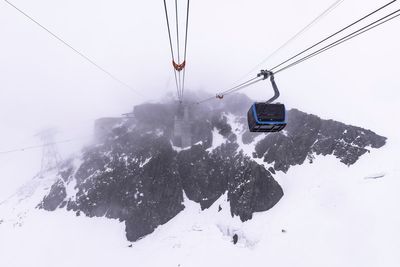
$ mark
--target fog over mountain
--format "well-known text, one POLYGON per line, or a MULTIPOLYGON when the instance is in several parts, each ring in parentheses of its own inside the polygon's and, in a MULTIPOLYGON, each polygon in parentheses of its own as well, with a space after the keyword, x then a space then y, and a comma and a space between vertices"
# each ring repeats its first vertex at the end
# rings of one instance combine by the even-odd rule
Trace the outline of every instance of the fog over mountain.
POLYGON ((397 121, 400 92, 398 73, 400 38, 398 38, 400 1, 382 0, 315 0, 249 1, 213 0, 191 1, 187 45, 186 49, 185 27, 186 1, 165 1, 169 12, 173 47, 181 50, 181 58, 187 52, 183 105, 178 99, 163 1, 80 0, 7 0, 0 3, 0 267, 134 266, 147 267, 228 267, 257 266, 336 267, 341 266, 400 267, 400 204, 399 125, 397 121), (264 102, 272 96, 270 80, 260 81, 217 100, 216 95, 257 75, 262 70, 273 70, 280 93, 278 101, 286 105, 288 124, 280 133, 249 133, 246 112, 254 102, 264 102), (391 19, 328 50, 318 51, 316 57, 305 56, 391 13, 391 19), (281 65, 284 61, 362 17, 357 23, 303 54, 281 65), (56 134, 50 138, 42 137, 49 129, 56 134), (176 28, 176 8, 179 19, 180 37, 176 28), (379 12, 364 16, 380 7, 379 12), (301 64, 290 65, 299 58, 301 64))
POLYGON ((277 172, 287 172, 292 166, 312 163, 315 157, 332 155, 340 162, 349 166, 355 163, 363 155, 383 146, 387 140, 372 131, 330 120, 324 120, 315 115, 307 114, 295 109, 288 111, 288 126, 282 133, 258 134, 250 133, 247 128, 246 111, 252 101, 243 95, 236 95, 229 98, 216 108, 211 105, 193 105, 185 106, 174 103, 146 104, 135 106, 129 118, 109 118, 99 119, 96 123, 95 131, 96 141, 91 145, 84 148, 81 154, 64 162, 48 194, 44 198, 38 207, 51 211, 61 207, 73 211, 78 215, 114 218, 125 222, 128 241, 134 241, 152 232, 160 225, 166 223, 184 209, 183 196, 200 204, 203 209, 207 209, 218 199, 227 192, 231 216, 239 216, 242 221, 250 220, 255 212, 264 212, 274 207, 284 195, 284 191, 274 177, 277 172))
POLYGON ((351 261, 372 267, 383 256, 390 267, 397 262, 395 250, 397 242, 391 242, 399 218, 393 211, 397 205, 395 191, 399 172, 395 163, 396 142, 370 130, 323 118, 294 109, 287 110, 288 124, 283 132, 269 134, 249 133, 245 115, 252 101, 245 95, 237 94, 227 97, 224 101, 184 106, 170 100, 159 103, 146 103, 134 106, 127 116, 100 118, 94 124, 92 141, 55 167, 44 171, 35 176, 10 197, 0 203, 0 233, 4 237, 0 243, 0 249, 22 250, 26 258, 16 258, 9 254, 4 257, 5 265, 27 266, 27 261, 38 267, 64 257, 60 253, 68 247, 75 256, 63 259, 61 266, 86 266, 94 264, 104 267, 112 262, 125 263, 135 254, 136 261, 147 266, 200 266, 217 264, 221 266, 242 266, 245 262, 256 265, 264 260, 266 251, 271 263, 289 266, 297 256, 304 259, 304 267, 313 259, 321 265, 332 252, 337 258, 326 266, 349 263, 347 250, 355 245, 361 254, 351 261), (375 243, 383 244, 382 249, 365 257, 361 251, 373 252, 375 243), (301 247, 317 252, 318 257, 303 255, 301 247), (50 255, 44 252, 54 246, 59 248, 50 255), (155 243, 160 257, 153 257, 155 243), (376 233, 365 238, 365 231, 376 233), (310 239, 315 231, 321 234, 310 239), (225 252, 230 258, 220 258, 225 252))

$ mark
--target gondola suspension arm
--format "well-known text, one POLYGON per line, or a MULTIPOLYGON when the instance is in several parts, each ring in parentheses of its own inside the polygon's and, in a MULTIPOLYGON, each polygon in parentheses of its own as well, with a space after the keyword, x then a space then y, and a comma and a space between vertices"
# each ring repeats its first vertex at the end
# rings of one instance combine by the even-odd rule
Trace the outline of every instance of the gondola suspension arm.
POLYGON ((261 70, 259 74, 257 74, 257 77, 263 77, 263 80, 270 78, 271 83, 274 91, 274 96, 267 101, 266 100, 266 104, 272 103, 274 101, 278 98, 279 98, 280 94, 279 90, 275 81, 274 74, 272 71, 265 70, 261 70))

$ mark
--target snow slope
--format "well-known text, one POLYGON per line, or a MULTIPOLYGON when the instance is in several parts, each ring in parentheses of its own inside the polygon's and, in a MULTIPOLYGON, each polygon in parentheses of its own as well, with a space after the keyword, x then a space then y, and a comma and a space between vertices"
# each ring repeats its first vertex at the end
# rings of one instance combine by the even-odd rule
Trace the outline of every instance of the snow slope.
MULTIPOLYGON (((36 197, 24 200, 28 203, 19 206, 20 213, 5 208, 16 206, 9 201, 0 205, 0 246, 2 266, 42 266, 116 266, 120 265, 141 266, 286 266, 400 266, 400 232, 399 195, 397 191, 400 185, 400 169, 396 155, 400 145, 389 139, 387 145, 363 157, 350 168, 340 163, 332 157, 317 157, 313 164, 292 167, 287 174, 279 172, 275 177, 284 189, 285 196, 271 211, 255 214, 254 219, 243 223, 237 218, 231 218, 226 197, 222 197, 209 209, 202 212, 199 205, 185 199, 186 209, 165 225, 158 227, 154 233, 129 246, 126 240, 123 223, 110 219, 77 217, 72 213, 61 210, 52 213, 34 209, 32 204, 36 197), (237 245, 232 244, 232 236, 236 233, 240 237, 237 245), (218 213, 219 205, 223 209, 218 213), (376 179, 370 177, 383 176, 376 179), (15 216, 22 214, 29 216, 15 216)), ((44 192, 38 189, 36 196, 44 192)))

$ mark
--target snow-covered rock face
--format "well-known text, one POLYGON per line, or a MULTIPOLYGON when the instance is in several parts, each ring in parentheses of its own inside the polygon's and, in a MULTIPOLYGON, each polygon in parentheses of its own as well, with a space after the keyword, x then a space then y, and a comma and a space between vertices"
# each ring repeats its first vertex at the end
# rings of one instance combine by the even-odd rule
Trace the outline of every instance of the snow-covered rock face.
POLYGON ((272 177, 280 171, 286 172, 292 166, 310 162, 318 155, 333 155, 346 165, 352 165, 371 148, 378 148, 384 146, 386 138, 376 134, 371 131, 329 120, 323 120, 314 115, 309 115, 295 109, 288 111, 288 126, 283 132, 270 134, 248 133, 245 115, 251 101, 246 96, 236 95, 217 107, 201 106, 193 107, 189 110, 190 116, 189 126, 191 146, 181 149, 176 148, 181 144, 176 135, 175 118, 180 112, 175 104, 144 104, 135 108, 134 117, 129 119, 99 120, 96 126, 97 143, 83 150, 78 167, 72 160, 64 163, 56 181, 38 207, 51 211, 61 207, 88 216, 104 216, 118 219, 125 222, 128 241, 134 241, 154 231, 156 227, 166 223, 184 209, 183 200, 183 193, 191 200, 201 204, 202 209, 207 209, 226 192, 232 216, 239 216, 242 221, 250 220, 254 212, 266 211, 274 206, 283 196, 282 188, 272 177))

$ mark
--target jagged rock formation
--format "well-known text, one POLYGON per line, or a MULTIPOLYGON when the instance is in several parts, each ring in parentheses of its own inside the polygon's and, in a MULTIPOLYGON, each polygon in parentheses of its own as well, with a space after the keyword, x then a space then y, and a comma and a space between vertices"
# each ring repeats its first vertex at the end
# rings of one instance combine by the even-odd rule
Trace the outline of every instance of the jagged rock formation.
POLYGON ((314 154, 319 155, 334 155, 343 163, 347 165, 352 165, 364 154, 370 151, 365 147, 380 148, 385 144, 385 138, 376 135, 374 132, 357 127, 346 125, 342 123, 330 120, 322 120, 316 116, 307 114, 294 109, 288 112, 288 124, 284 134, 269 135, 258 143, 255 148, 254 157, 263 158, 265 162, 273 164, 275 170, 287 172, 290 166, 302 164, 308 158, 312 160, 314 154))
POLYGON ((386 138, 379 136, 371 131, 329 120, 323 120, 295 109, 288 111, 289 123, 284 132, 271 134, 254 134, 247 131, 245 115, 251 101, 243 95, 236 95, 217 107, 204 105, 191 110, 191 146, 184 150, 176 148, 179 144, 174 133, 174 123, 179 112, 175 104, 144 104, 134 108, 134 118, 122 120, 103 119, 96 123, 96 143, 84 149, 78 165, 66 161, 48 195, 44 198, 39 207, 48 210, 65 207, 70 210, 90 216, 105 216, 125 221, 127 237, 130 241, 134 241, 152 232, 158 226, 167 222, 181 211, 184 194, 191 200, 199 203, 203 209, 209 208, 218 198, 227 193, 232 216, 239 216, 242 221, 251 219, 254 212, 266 211, 274 206, 283 196, 282 189, 272 176, 278 171, 286 172, 293 165, 303 164, 307 159, 311 162, 316 155, 335 155, 343 164, 352 165, 365 153, 369 151, 367 147, 378 148, 384 145, 386 138), (243 146, 252 147, 252 154, 242 150, 243 146), (254 159, 262 159, 266 163, 261 165, 254 159))

